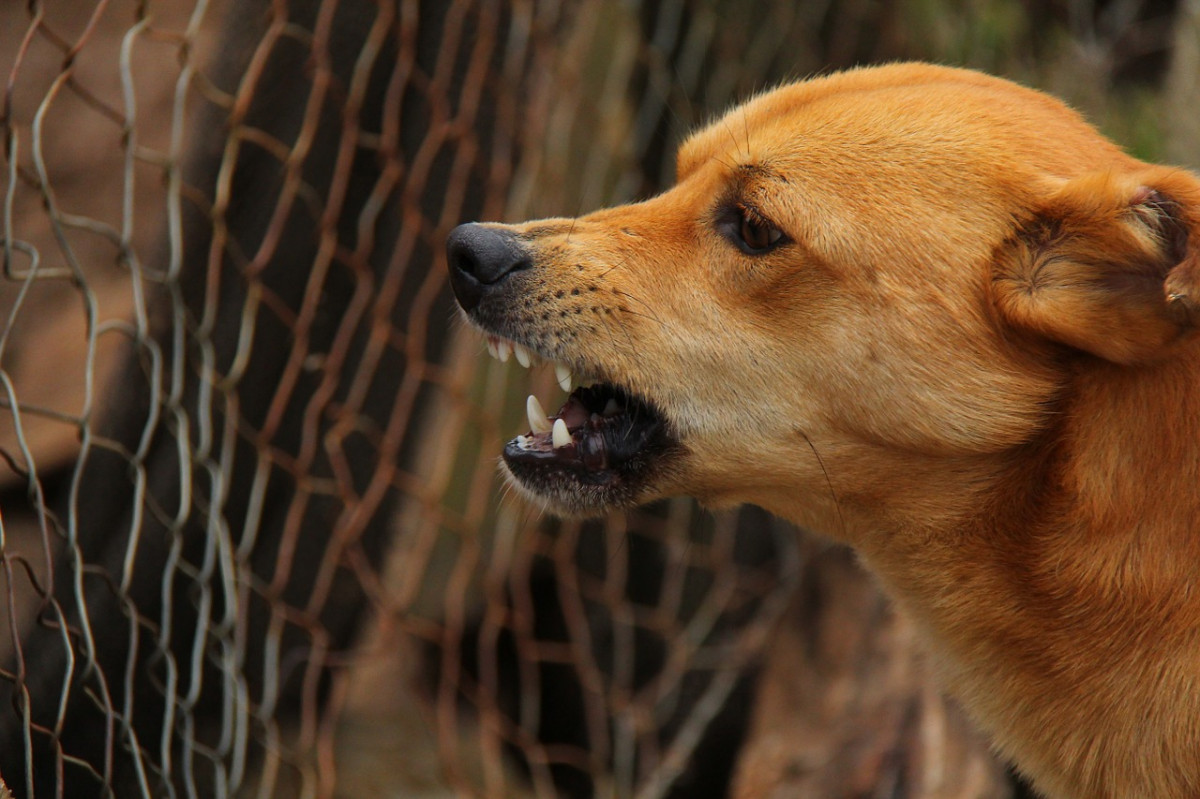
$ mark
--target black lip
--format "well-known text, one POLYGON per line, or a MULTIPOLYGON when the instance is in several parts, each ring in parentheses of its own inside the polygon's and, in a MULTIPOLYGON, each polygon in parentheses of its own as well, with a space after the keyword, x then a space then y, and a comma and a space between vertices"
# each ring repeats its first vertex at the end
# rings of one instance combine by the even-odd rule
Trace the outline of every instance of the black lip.
POLYGON ((503 459, 513 478, 530 492, 571 513, 588 514, 616 507, 627 507, 641 501, 680 448, 660 413, 645 401, 632 397, 618 387, 607 383, 574 391, 556 418, 567 417, 577 422, 570 427, 572 443, 560 448, 551 447, 549 433, 534 437, 522 446, 519 438, 508 442, 503 451, 503 459), (604 417, 603 410, 611 399, 615 399, 622 408, 620 413, 604 417))

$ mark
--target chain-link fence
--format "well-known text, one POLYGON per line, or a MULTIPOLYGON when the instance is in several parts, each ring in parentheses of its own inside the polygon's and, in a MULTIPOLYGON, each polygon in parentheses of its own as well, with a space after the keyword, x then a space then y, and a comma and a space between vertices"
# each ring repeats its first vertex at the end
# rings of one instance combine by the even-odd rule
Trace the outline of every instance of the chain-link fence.
POLYGON ((1200 140, 1187 101, 1198 96, 1199 10, 1189 2, 760 2, 725 0, 210 0, 33 1, 0 6, 4 149, 0 361, 0 774, 15 797, 714 796, 1004 796, 1015 786, 926 677, 911 632, 846 554, 750 509, 711 516, 682 499, 597 523, 554 522, 503 496, 494 464, 502 442, 520 430, 524 395, 556 396, 553 373, 519 371, 487 358, 456 321, 444 282, 443 238, 459 221, 569 214, 651 193, 671 180, 673 147, 688 130, 735 99, 789 77, 881 59, 920 56, 986 67, 1061 92, 1141 153, 1195 163, 1200 140))

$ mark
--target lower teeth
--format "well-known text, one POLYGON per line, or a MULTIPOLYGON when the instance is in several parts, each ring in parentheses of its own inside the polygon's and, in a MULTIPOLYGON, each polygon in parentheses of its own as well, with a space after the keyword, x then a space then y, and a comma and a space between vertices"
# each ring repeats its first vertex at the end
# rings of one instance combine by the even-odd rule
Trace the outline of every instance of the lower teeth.
POLYGON ((555 449, 564 447, 572 443, 572 436, 562 418, 556 418, 553 424, 552 431, 552 444, 555 449))

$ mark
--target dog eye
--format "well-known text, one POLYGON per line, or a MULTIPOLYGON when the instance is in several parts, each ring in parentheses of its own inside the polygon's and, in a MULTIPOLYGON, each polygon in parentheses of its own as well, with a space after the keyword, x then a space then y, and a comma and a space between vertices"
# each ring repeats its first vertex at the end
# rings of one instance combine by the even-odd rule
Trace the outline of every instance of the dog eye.
POLYGON ((748 209, 742 208, 739 213, 740 218, 737 230, 737 235, 739 242, 748 253, 760 253, 765 252, 781 242, 784 237, 782 231, 748 209))

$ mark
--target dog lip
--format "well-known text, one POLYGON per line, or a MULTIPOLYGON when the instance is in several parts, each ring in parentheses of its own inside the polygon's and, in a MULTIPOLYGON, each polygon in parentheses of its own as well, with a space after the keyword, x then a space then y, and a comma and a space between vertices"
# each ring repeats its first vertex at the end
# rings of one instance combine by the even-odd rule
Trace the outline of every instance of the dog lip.
MULTIPOLYGON (((593 515, 617 508, 632 506, 651 496, 661 474, 670 470, 674 462, 685 450, 669 420, 651 400, 622 386, 619 380, 592 381, 588 378, 577 378, 577 368, 542 354, 533 346, 495 332, 468 315, 468 319, 483 334, 489 353, 504 363, 514 359, 526 369, 547 360, 554 365, 557 383, 570 395, 554 417, 547 416, 534 396, 526 402, 530 431, 505 443, 501 458, 511 478, 528 494, 549 504, 554 510, 571 514, 593 515), (574 382, 585 383, 572 392, 574 382)), ((606 369, 584 365, 587 371, 605 374, 606 369)))
POLYGON ((526 403, 530 432, 512 439, 517 447, 516 457, 557 457, 562 461, 580 460, 587 469, 600 470, 608 469, 610 452, 619 462, 627 451, 645 444, 646 436, 663 424, 662 416, 647 402, 632 396, 609 382, 574 390, 556 414, 549 418, 534 395, 530 395, 526 403))
MULTIPOLYGON (((552 420, 531 419, 531 431, 508 442, 503 449, 503 460, 513 478, 530 493, 569 511, 589 513, 636 503, 680 445, 669 433, 665 419, 648 403, 632 396, 617 386, 608 383, 575 389, 552 420)), ((540 410, 534 399, 529 405, 540 410)))

